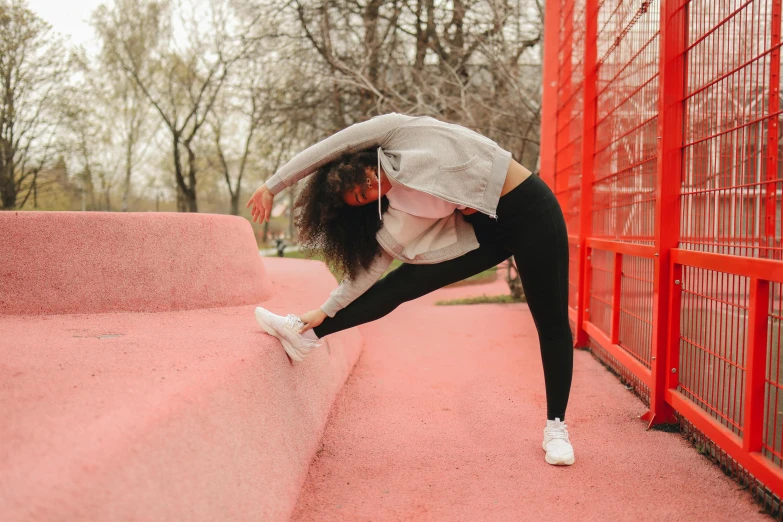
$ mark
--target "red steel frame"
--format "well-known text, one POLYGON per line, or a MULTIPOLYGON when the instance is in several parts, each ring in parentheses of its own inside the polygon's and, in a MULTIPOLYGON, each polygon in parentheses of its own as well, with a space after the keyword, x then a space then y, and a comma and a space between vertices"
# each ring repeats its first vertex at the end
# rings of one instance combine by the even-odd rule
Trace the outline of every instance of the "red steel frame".
POLYGON ((590 256, 585 239, 591 235, 592 215, 592 188, 594 176, 593 168, 595 143, 596 102, 598 7, 598 0, 585 0, 584 71, 583 112, 581 163, 582 167, 580 178, 580 210, 579 259, 578 304, 576 308, 576 330, 575 341, 577 347, 586 347, 588 343, 588 335, 584 326, 589 317, 590 293, 581 290, 590 287, 591 270, 589 260, 590 256))
MULTIPOLYGON (((657 127, 657 159, 655 189, 654 244, 640 244, 631 237, 608 238, 592 236, 593 195, 597 185, 595 170, 597 101, 599 17, 604 0, 585 0, 584 53, 582 61, 584 83, 580 86, 583 101, 580 192, 578 208, 563 208, 578 214, 578 231, 569 230, 569 242, 578 246, 577 296, 568 313, 575 326, 576 347, 598 344, 649 389, 649 410, 642 417, 650 426, 676 422, 675 410, 776 494, 783 497, 783 465, 763 453, 763 447, 777 448, 783 445, 777 431, 765 442, 766 415, 778 415, 765 405, 765 392, 781 383, 766 379, 772 344, 771 286, 783 284, 783 250, 780 239, 781 194, 783 187, 779 166, 781 0, 749 0, 725 15, 716 4, 699 5, 712 17, 703 22, 688 20, 689 9, 696 0, 660 0, 660 12, 649 14, 644 10, 653 3, 640 0, 642 16, 659 16, 657 127), (683 268, 727 274, 749 280, 749 294, 735 297, 747 300, 746 315, 734 320, 744 323, 744 360, 732 361, 738 374, 744 371, 741 407, 744 411, 740 436, 679 390, 683 335, 683 268), (685 217, 703 219, 711 210, 700 209, 701 199, 687 200, 697 209, 692 217, 684 202, 686 146, 693 160, 712 161, 715 149, 720 149, 718 160, 722 162, 724 141, 735 147, 731 131, 757 123, 766 129, 762 146, 765 178, 756 183, 734 182, 734 187, 704 185, 714 196, 716 207, 727 194, 737 194, 747 186, 758 186, 758 206, 755 211, 764 217, 753 237, 747 237, 748 217, 743 206, 720 223, 731 221, 732 231, 738 217, 745 230, 738 233, 736 245, 745 242, 745 255, 697 251, 684 244, 685 217), (653 268, 652 319, 649 366, 621 345, 621 308, 624 256, 651 260, 653 268), (686 121, 687 100, 723 81, 739 92, 749 83, 762 84, 767 96, 766 109, 730 123, 729 129, 714 127, 685 136, 688 126, 704 124, 701 120, 686 121), (716 56, 734 52, 731 47, 746 30, 756 38, 769 38, 755 47, 766 60, 763 73, 756 68, 741 77, 738 72, 747 63, 730 71, 709 68, 710 54, 700 49, 702 63, 688 63, 689 50, 709 37, 716 56), (611 310, 608 333, 591 322, 589 307, 591 295, 591 252, 611 252, 611 310), (697 24, 713 24, 697 42, 689 45, 690 31, 697 24), (717 78, 688 94, 689 73, 704 81, 717 74, 717 78), (713 140, 704 159, 698 155, 699 141, 713 140), (747 244, 758 244, 758 256, 749 257, 747 244), (771 20, 764 26, 752 17, 760 13, 771 20), (716 36, 718 30, 735 31, 722 41, 716 36), (753 2, 753 10, 750 14, 737 14, 753 2)), ((540 176, 558 192, 557 170, 558 128, 573 115, 558 112, 570 108, 558 101, 559 81, 570 80, 572 46, 573 42, 570 23, 561 24, 560 16, 573 16, 574 0, 547 0, 545 22, 540 176), (558 62, 564 55, 569 63, 558 62)), ((636 17, 604 54, 610 54, 636 21, 636 17)), ((716 230, 714 245, 733 239, 716 230)), ((695 371, 718 373, 716 367, 700 366, 695 371)), ((618 10, 624 0, 615 0, 618 10)), ((741 196, 732 195, 734 205, 741 196)))

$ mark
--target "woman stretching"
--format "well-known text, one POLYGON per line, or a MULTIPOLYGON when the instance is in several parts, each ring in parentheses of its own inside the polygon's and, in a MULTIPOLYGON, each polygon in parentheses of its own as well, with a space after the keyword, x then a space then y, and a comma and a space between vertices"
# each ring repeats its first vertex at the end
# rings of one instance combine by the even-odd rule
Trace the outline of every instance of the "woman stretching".
POLYGON ((259 324, 268 333, 278 338, 292 361, 301 361, 330 334, 381 318, 401 304, 488 269, 514 255, 526 297, 539 337, 547 400, 547 416, 543 446, 548 464, 573 465, 574 455, 564 420, 572 380, 573 340, 567 313, 568 285, 568 251, 566 227, 559 203, 547 185, 511 158, 511 154, 491 140, 467 128, 426 117, 416 117, 390 113, 348 127, 299 153, 255 192, 248 202, 254 222, 268 221, 275 194, 312 173, 312 177, 296 199, 295 210, 300 243, 309 250, 321 250, 328 263, 339 268, 346 276, 321 307, 301 315, 280 316, 258 307, 254 313, 259 324), (380 280, 395 257, 404 264, 380 280))

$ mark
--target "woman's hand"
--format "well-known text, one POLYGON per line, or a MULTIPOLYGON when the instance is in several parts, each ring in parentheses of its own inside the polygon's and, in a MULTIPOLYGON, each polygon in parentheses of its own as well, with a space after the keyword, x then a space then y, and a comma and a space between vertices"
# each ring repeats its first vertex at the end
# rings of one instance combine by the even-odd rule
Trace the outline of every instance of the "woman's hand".
POLYGON ((299 333, 303 333, 310 329, 320 325, 324 321, 326 317, 328 317, 326 313, 319 309, 312 310, 298 317, 305 323, 299 333))
POLYGON ((268 222, 272 209, 274 196, 264 183, 254 192, 254 193, 246 204, 246 208, 251 207, 252 204, 251 214, 252 218, 251 221, 258 223, 268 222))

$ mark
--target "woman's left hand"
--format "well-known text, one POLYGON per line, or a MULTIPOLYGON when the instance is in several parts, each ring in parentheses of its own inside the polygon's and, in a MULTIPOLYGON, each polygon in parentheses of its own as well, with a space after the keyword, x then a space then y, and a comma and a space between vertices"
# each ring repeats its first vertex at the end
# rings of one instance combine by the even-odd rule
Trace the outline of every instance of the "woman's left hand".
POLYGON ((302 328, 299 333, 301 334, 312 328, 318 326, 328 317, 326 313, 319 309, 312 310, 303 314, 298 318, 305 324, 302 328))

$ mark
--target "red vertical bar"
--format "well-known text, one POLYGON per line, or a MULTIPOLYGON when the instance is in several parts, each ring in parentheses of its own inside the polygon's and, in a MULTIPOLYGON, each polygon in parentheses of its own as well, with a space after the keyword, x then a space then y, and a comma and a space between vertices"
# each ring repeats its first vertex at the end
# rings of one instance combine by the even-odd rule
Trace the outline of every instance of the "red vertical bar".
POLYGON ((675 370, 666 372, 666 388, 677 388, 680 381, 680 374, 681 370, 679 362, 680 356, 680 329, 682 298, 682 293, 684 285, 683 272, 683 266, 678 264, 673 264, 671 268, 671 275, 672 285, 669 296, 668 317, 667 316, 668 326, 666 343, 667 345, 667 361, 674 361, 669 366, 675 370))
POLYGON ((595 142, 596 100, 597 61, 597 36, 598 0, 585 0, 584 74, 583 97, 583 120, 581 162, 582 167, 580 193, 579 269, 577 321, 575 342, 577 347, 587 347, 589 338, 583 328, 585 317, 585 310, 589 307, 590 293, 589 287, 590 267, 587 257, 586 239, 591 236, 593 192, 592 191, 595 142))
POLYGON ((622 254, 614 252, 613 273, 612 301, 610 331, 610 339, 612 344, 619 344, 620 300, 621 294, 622 272, 622 254))
POLYGON ((648 427, 658 424, 676 422, 671 406, 666 403, 665 394, 673 370, 677 371, 678 360, 669 360, 667 347, 669 339, 669 313, 670 291, 674 283, 671 274, 670 258, 671 250, 678 246, 680 218, 680 188, 682 176, 683 117, 686 75, 685 51, 687 43, 687 0, 662 1, 660 25, 658 113, 658 153, 655 210, 655 243, 657 255, 654 260, 653 291, 653 326, 651 372, 650 410, 641 417, 649 422, 648 427))
POLYGON ((757 452, 761 450, 764 427, 764 401, 765 389, 767 336, 769 301, 769 282, 752 277, 748 302, 749 307, 747 321, 747 357, 746 368, 745 413, 743 429, 743 450, 750 452, 757 452))
POLYGON ((780 107, 780 50, 777 46, 781 40, 781 0, 773 0, 771 8, 771 34, 770 45, 773 50, 769 54, 770 65, 769 104, 769 114, 775 115, 768 120, 766 184, 762 185, 765 187, 767 196, 766 200, 764 240, 765 245, 774 249, 762 252, 762 257, 774 257, 775 237, 776 195, 777 184, 772 182, 778 175, 778 115, 776 115, 780 107))
POLYGON ((592 248, 586 247, 585 250, 585 256, 584 261, 586 273, 584 279, 585 298, 583 301, 583 307, 584 311, 583 316, 583 322, 591 322, 590 303, 592 287, 593 270, 592 269, 592 255, 593 251, 592 248))
POLYGON ((540 161, 539 176, 548 184, 552 190, 555 190, 555 156, 556 152, 558 73, 559 63, 558 59, 560 12, 560 0, 547 0, 545 9, 543 74, 541 134, 540 138, 541 142, 539 155, 540 161))

